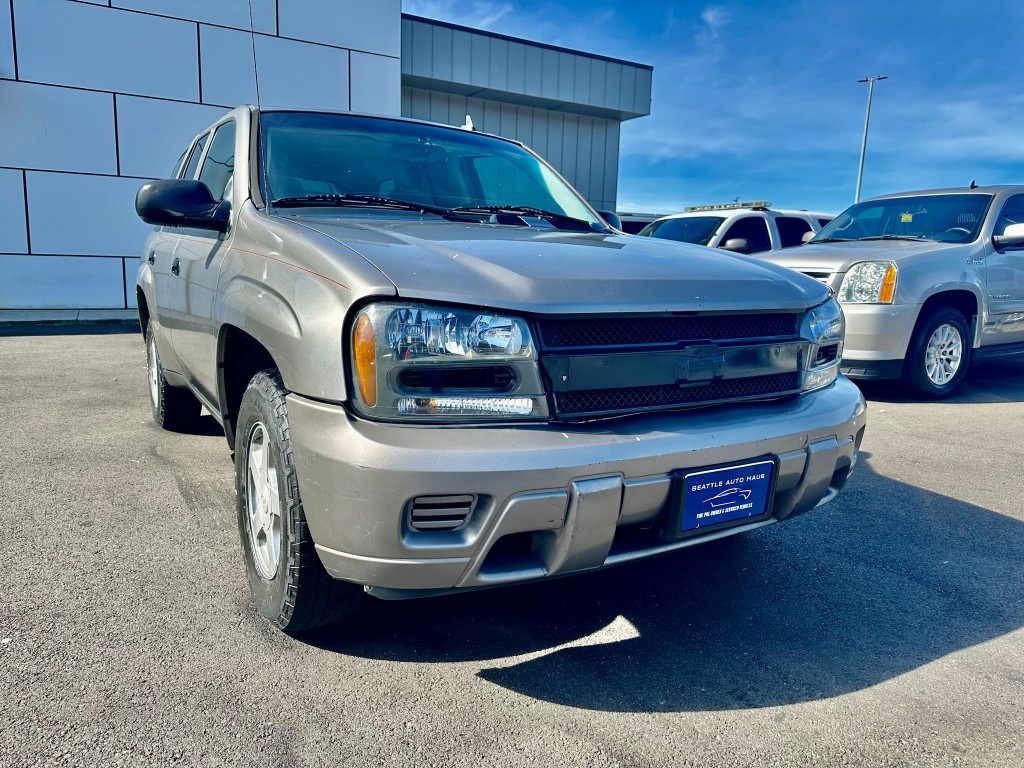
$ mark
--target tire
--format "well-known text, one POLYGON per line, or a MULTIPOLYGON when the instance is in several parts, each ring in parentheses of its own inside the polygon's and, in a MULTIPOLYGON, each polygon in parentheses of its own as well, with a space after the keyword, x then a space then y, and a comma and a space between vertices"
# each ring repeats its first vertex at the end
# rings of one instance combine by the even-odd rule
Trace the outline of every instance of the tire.
POLYGON ((291 444, 285 397, 288 393, 277 370, 267 369, 255 375, 244 392, 237 420, 235 452, 237 515, 243 553, 251 594, 260 613, 274 626, 287 632, 296 632, 338 622, 353 613, 362 601, 364 593, 360 585, 334 580, 322 566, 304 516, 291 444))
POLYGON ((152 412, 155 423, 163 429, 178 432, 192 432, 197 427, 201 413, 201 404, 189 389, 172 387, 166 379, 155 340, 153 323, 151 319, 146 326, 147 362, 147 372, 152 412))
POLYGON ((902 380, 905 387, 913 394, 924 399, 935 400, 949 397, 960 387, 970 364, 971 344, 967 322, 961 312, 950 307, 939 307, 919 319, 904 362, 902 380))

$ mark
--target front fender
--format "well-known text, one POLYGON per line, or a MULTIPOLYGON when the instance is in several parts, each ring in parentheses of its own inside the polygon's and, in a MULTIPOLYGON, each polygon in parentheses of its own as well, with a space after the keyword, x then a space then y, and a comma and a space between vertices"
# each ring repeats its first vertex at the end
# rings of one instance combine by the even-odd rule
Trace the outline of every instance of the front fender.
POLYGON ((287 389, 305 396, 338 403, 345 399, 345 379, 342 355, 342 328, 347 302, 341 287, 289 265, 253 254, 244 255, 239 259, 233 258, 223 274, 218 299, 217 314, 221 339, 225 325, 235 326, 257 340, 272 355, 287 389))

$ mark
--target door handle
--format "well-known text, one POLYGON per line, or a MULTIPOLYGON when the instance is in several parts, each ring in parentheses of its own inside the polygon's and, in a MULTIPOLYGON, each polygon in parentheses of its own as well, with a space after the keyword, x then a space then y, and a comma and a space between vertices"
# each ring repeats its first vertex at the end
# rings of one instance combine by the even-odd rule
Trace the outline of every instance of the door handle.
POLYGON ((180 262, 178 258, 175 258, 172 263, 171 270, 170 270, 173 275, 178 276, 180 273, 180 262))
POLYGON ((154 265, 155 263, 155 252, 152 251, 148 254, 147 261, 150 265, 154 265))

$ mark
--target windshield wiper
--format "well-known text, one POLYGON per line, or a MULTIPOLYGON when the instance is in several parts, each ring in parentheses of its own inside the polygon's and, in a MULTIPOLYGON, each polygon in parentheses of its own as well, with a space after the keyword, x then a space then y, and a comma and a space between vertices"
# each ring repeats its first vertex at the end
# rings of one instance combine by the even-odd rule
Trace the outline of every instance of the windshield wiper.
POLYGON ((826 237, 822 238, 816 238, 806 243, 809 244, 831 242, 849 242, 853 240, 852 238, 843 238, 826 237))
POLYGON ((510 205, 481 205, 477 206, 462 206, 454 207, 448 210, 455 213, 478 213, 524 215, 531 216, 574 225, 590 231, 594 228, 592 224, 584 220, 562 214, 528 206, 510 205))
POLYGON ((311 207, 318 206, 341 207, 353 206, 387 208, 414 211, 442 216, 456 216, 453 210, 446 208, 385 197, 365 194, 319 194, 315 195, 279 198, 270 202, 273 207, 311 207))
POLYGON ((886 234, 885 235, 869 236, 858 238, 859 241, 888 240, 898 240, 921 241, 929 241, 931 239, 917 236, 904 235, 886 234))

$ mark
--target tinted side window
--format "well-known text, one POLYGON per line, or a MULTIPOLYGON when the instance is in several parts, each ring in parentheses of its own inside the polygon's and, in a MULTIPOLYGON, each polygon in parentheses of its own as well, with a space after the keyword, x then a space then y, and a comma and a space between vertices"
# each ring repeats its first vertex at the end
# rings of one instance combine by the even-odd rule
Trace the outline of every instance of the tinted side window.
POLYGON ((823 227, 830 223, 833 220, 830 218, 818 218, 818 222, 821 227, 823 227))
POLYGON ((729 239, 742 238, 748 240, 751 246, 749 253, 756 253, 771 250, 771 245, 767 222, 759 216, 747 216, 735 222, 720 241, 720 245, 724 245, 729 239))
POLYGON ((210 134, 204 134, 197 142, 181 178, 186 179, 194 179, 198 165, 203 153, 203 151, 210 134))
POLYGON ((1016 195, 1009 198, 1004 205, 1003 209, 995 223, 993 234, 998 235, 1004 234, 1006 227, 1011 224, 1020 223, 1024 223, 1024 195, 1016 195))
POLYGON ((236 130, 234 121, 221 126, 215 134, 200 173, 199 180, 206 184, 215 199, 223 199, 227 190, 227 186, 233 175, 234 166, 235 136, 236 130))
POLYGON ((795 217, 781 217, 776 217, 775 221, 779 231, 780 239, 782 248, 786 248, 796 246, 802 244, 802 238, 805 233, 812 230, 811 225, 803 219, 795 217))

